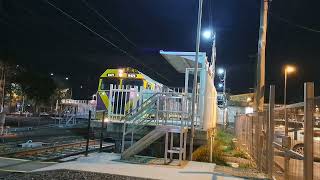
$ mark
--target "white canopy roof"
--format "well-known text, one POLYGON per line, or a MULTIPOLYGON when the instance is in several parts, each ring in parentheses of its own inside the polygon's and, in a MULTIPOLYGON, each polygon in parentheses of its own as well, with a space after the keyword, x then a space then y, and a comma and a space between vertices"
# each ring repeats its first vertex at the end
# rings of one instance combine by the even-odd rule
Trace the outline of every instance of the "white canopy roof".
MULTIPOLYGON (((165 51, 161 50, 160 53, 179 73, 185 73, 187 67, 188 68, 194 68, 195 54, 197 53, 193 52, 179 52, 165 51)), ((199 52, 199 62, 198 67, 204 67, 201 65, 205 64, 206 57, 206 53, 204 52, 199 52)))

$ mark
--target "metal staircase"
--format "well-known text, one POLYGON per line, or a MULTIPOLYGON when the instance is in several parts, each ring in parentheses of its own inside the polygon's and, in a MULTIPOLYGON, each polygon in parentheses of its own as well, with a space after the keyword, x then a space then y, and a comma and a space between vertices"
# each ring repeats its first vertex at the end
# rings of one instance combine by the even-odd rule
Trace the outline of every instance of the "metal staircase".
POLYGON ((126 159, 132 156, 137 154, 150 145, 161 137, 165 135, 167 131, 167 129, 159 126, 160 127, 157 127, 142 138, 138 141, 132 145, 126 150, 122 153, 122 159, 126 159))
MULTIPOLYGON (((122 159, 127 159, 137 154, 143 150, 157 140, 165 135, 166 135, 166 143, 165 147, 166 151, 165 153, 169 153, 172 160, 172 153, 179 153, 179 159, 181 162, 182 154, 185 158, 185 150, 187 127, 189 123, 190 118, 189 109, 189 102, 188 97, 181 93, 169 92, 165 93, 156 93, 146 100, 139 106, 133 110, 123 118, 124 123, 123 127, 122 148, 122 159), (141 133, 145 127, 150 125, 155 125, 156 128, 134 143, 134 134, 141 133), (180 146, 175 148, 172 147, 173 141, 173 133, 180 133, 180 146), (171 133, 171 145, 168 151, 168 134, 171 133), (128 139, 128 136, 131 136, 131 142, 127 148, 128 142, 126 145, 126 139, 128 139)), ((166 164, 166 156, 165 154, 165 162, 166 164)))

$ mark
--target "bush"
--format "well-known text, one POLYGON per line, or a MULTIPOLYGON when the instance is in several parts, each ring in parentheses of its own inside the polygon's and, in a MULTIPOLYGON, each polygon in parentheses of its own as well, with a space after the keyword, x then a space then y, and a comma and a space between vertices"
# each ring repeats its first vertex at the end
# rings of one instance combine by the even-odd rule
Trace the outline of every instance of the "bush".
MULTIPOLYGON (((227 165, 227 164, 224 158, 224 152, 221 143, 217 141, 217 142, 215 141, 213 145, 213 150, 212 155, 213 159, 213 163, 215 163, 218 165, 227 165)), ((196 161, 205 162, 209 162, 209 147, 206 145, 200 147, 195 151, 193 153, 193 160, 196 161)))
POLYGON ((247 154, 242 150, 235 150, 233 153, 233 157, 237 157, 241 158, 248 159, 247 154))

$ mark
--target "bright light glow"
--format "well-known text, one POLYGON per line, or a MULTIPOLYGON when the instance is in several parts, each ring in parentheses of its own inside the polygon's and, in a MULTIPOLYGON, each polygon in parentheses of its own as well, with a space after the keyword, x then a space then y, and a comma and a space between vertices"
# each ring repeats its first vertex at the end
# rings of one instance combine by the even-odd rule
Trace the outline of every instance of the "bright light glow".
POLYGON ((117 70, 119 71, 119 74, 121 74, 125 71, 122 69, 117 70))
POLYGON ((222 82, 221 84, 220 82, 218 85, 219 88, 222 88, 223 86, 222 82))
POLYGON ((104 122, 107 123, 111 120, 108 118, 104 118, 104 122))
POLYGON ((287 65, 285 68, 286 73, 291 73, 296 71, 296 68, 293 66, 287 65))
POLYGON ((245 110, 245 114, 248 114, 253 113, 253 108, 251 107, 246 107, 245 110))
POLYGON ((122 75, 124 74, 119 72, 118 76, 120 77, 124 76, 122 75))
POLYGON ((65 80, 69 80, 69 78, 67 77, 65 77, 65 80))
POLYGON ((252 100, 252 98, 251 97, 247 97, 247 102, 251 102, 252 100))
POLYGON ((207 31, 204 31, 202 35, 203 35, 204 38, 209 39, 212 37, 212 32, 209 30, 205 30, 207 31))
POLYGON ((55 74, 51 73, 50 75, 53 76, 55 74))
POLYGON ((218 74, 221 75, 225 72, 223 68, 218 68, 217 71, 218 74))

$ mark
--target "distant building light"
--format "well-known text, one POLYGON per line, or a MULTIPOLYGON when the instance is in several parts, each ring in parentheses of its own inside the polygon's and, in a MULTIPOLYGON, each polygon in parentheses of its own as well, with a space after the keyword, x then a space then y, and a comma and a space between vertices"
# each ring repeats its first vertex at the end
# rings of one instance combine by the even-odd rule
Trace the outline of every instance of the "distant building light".
POLYGON ((251 107, 246 107, 245 110, 245 114, 249 114, 253 113, 253 108, 251 107))
POLYGON ((49 74, 52 76, 55 74, 51 73, 49 74))
POLYGON ((66 76, 65 80, 69 80, 68 76, 67 78, 66 76))

